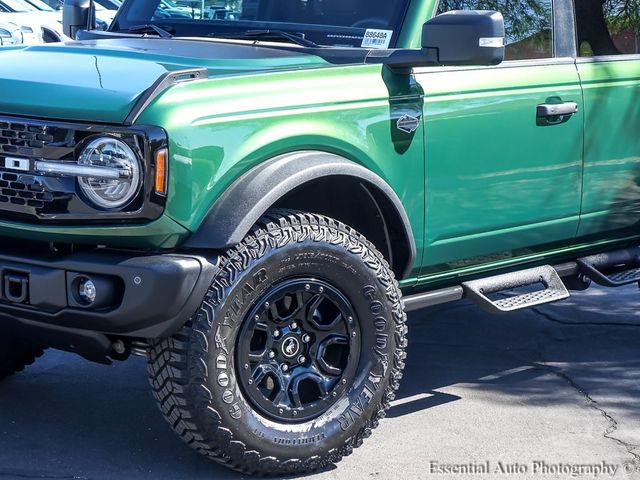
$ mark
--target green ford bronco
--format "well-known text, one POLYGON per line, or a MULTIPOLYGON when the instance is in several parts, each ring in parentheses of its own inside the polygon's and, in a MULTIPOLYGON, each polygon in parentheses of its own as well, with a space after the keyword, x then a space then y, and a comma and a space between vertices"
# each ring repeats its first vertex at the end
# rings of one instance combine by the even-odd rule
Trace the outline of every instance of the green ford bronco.
POLYGON ((94 362, 108 363, 135 355, 146 356, 153 392, 172 429, 192 448, 215 461, 249 474, 302 473, 329 466, 357 448, 385 416, 401 380, 407 342, 406 311, 466 298, 494 312, 507 312, 567 298, 570 290, 587 288, 591 282, 613 287, 640 280, 640 31, 635 2, 620 0, 254 0, 211 1, 125 0, 109 30, 97 32, 91 0, 66 0, 64 30, 77 40, 57 45, 0 48, 0 378, 21 370, 49 347, 74 352, 94 362))

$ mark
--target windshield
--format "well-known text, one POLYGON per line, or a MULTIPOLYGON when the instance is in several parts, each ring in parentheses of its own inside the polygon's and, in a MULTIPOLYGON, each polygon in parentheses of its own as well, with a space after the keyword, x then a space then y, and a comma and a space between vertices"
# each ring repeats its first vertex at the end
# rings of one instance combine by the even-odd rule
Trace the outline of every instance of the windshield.
POLYGON ((394 46, 409 0, 126 0, 112 27, 111 31, 126 31, 132 27, 153 24, 177 36, 208 36, 223 37, 227 35, 236 39, 245 32, 260 30, 277 30, 300 36, 317 44, 325 46, 361 47, 372 48, 388 48, 394 46))
POLYGON ((37 9, 41 11, 54 11, 54 9, 52 8, 44 2, 40 0, 26 0, 27 2, 37 9))
POLYGON ((120 8, 121 2, 118 0, 94 0, 94 3, 103 7, 104 9, 109 10, 117 10, 120 8))
POLYGON ((6 10, 10 12, 28 12, 36 10, 36 8, 29 4, 20 0, 1 0, 0 3, 4 8, 6 10))

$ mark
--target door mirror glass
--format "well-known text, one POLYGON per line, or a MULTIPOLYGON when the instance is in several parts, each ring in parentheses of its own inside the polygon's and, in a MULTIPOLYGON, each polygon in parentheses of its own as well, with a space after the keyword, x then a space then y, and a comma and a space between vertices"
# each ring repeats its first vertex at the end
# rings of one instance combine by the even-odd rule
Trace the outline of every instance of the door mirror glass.
POLYGON ((424 24, 422 35, 422 48, 437 51, 437 64, 448 66, 483 65, 497 65, 503 61, 505 52, 504 43, 505 31, 503 15, 498 12, 482 10, 455 10, 437 16, 424 24))

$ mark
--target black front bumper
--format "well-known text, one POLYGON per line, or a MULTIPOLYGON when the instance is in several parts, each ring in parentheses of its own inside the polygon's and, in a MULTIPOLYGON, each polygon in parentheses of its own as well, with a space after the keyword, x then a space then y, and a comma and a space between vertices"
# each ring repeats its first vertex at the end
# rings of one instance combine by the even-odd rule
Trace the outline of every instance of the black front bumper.
POLYGON ((188 254, 172 253, 152 255, 132 254, 97 249, 89 252, 71 253, 66 255, 11 253, 4 248, 0 253, 0 331, 28 338, 46 345, 77 352, 87 357, 101 357, 110 353, 112 337, 122 337, 147 339, 165 337, 177 332, 198 308, 209 286, 215 270, 216 258, 188 254), (91 278, 98 289, 96 303, 84 305, 77 293, 79 278, 91 278))

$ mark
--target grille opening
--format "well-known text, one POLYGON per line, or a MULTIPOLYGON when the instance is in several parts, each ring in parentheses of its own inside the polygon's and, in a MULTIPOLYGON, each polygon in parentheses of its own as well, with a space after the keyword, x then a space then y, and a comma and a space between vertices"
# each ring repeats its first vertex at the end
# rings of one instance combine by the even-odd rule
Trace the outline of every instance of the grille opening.
POLYGON ((33 149, 43 149, 46 143, 53 141, 53 136, 46 133, 46 127, 42 125, 30 125, 25 123, 13 122, 0 122, 0 154, 22 154, 29 155, 33 153, 33 149))
POLYGON ((45 187, 37 182, 36 177, 31 175, 16 174, 9 172, 0 172, 0 204, 8 204, 22 206, 27 206, 32 208, 41 209, 54 201, 54 195, 50 192, 45 191, 45 187))

